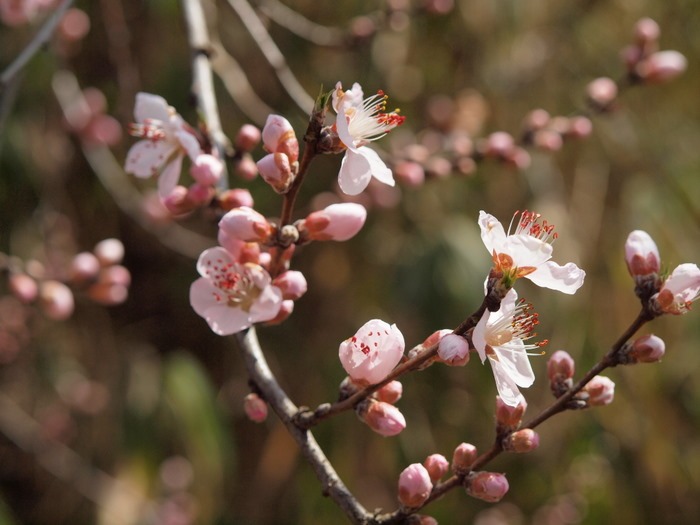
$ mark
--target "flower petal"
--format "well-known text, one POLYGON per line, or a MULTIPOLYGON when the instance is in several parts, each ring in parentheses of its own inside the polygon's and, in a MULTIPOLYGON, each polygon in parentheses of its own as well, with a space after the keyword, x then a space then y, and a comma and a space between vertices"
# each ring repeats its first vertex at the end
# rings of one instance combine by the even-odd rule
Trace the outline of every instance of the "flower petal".
POLYGON ((136 122, 142 123, 147 119, 151 119, 158 120, 164 123, 168 123, 170 116, 170 107, 164 98, 160 96, 147 93, 139 92, 136 97, 134 112, 136 122))
POLYGON ((364 156, 347 149, 341 164, 338 181, 340 187, 343 192, 348 195, 357 195, 363 191, 370 182, 372 174, 369 162, 364 156))
POLYGON ((512 257, 514 266, 519 267, 537 267, 543 264, 551 258, 553 250, 552 245, 533 236, 520 234, 508 236, 505 242, 504 252, 512 257))
POLYGON ((165 141, 142 140, 135 143, 129 150, 125 164, 125 172, 134 174, 136 177, 147 178, 157 174, 162 166, 169 158, 175 149, 174 145, 165 141))
POLYGON ((190 133, 186 131, 178 131, 174 133, 176 137, 182 147, 187 153, 191 160, 194 162, 199 155, 203 154, 200 144, 196 137, 190 133))
POLYGON ((198 258, 197 267, 198 273, 203 277, 207 277, 211 270, 215 270, 233 262, 234 260, 231 254, 225 249, 221 247, 213 247, 202 252, 198 258))
POLYGON ((502 225, 494 216, 483 211, 480 211, 478 221, 481 231, 481 237, 490 255, 495 251, 498 253, 502 253, 502 248, 505 244, 506 238, 506 234, 502 225))
POLYGON ((179 152, 173 159, 173 160, 166 165, 160 175, 158 181, 158 193, 162 200, 169 196, 177 185, 181 173, 183 154, 179 152))
POLYGON ((535 271, 525 276, 538 286, 544 287, 568 294, 574 294, 583 284, 585 276, 585 272, 574 264, 570 262, 563 266, 561 266, 551 261, 549 261, 537 267, 535 271))
POLYGON ((506 345, 494 348, 499 362, 502 366, 504 370, 517 385, 521 387, 528 387, 532 385, 535 379, 535 375, 530 363, 529 358, 524 348, 524 343, 519 339, 514 339, 506 345))
POLYGON ((520 392, 517 385, 510 375, 508 370, 501 362, 491 359, 490 361, 493 372, 498 393, 504 403, 510 406, 516 406, 524 400, 524 396, 520 392))
POLYGON ((275 286, 266 286, 251 307, 249 315, 251 321, 255 323, 270 320, 277 316, 282 305, 283 297, 281 290, 275 286))
POLYGON ((487 325, 491 312, 486 310, 472 332, 472 342, 483 364, 486 359, 486 340, 485 338, 487 325))
POLYGON ((392 172, 386 165, 385 163, 374 150, 368 147, 360 147, 358 153, 365 157, 369 164, 372 176, 380 182, 394 187, 395 183, 392 172))

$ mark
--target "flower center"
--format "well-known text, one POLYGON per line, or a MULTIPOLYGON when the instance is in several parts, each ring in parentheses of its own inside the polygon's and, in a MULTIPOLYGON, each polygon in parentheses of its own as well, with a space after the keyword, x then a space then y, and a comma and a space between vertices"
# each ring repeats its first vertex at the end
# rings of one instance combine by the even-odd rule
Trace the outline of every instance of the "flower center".
POLYGON ((400 110, 396 109, 390 112, 386 112, 386 104, 388 97, 381 89, 377 94, 363 100, 362 105, 358 107, 354 106, 349 107, 344 110, 345 116, 348 120, 348 128, 350 133, 355 140, 357 146, 361 146, 371 141, 377 140, 396 127, 402 124, 405 120, 404 116, 399 115, 400 110))
POLYGON ((517 216, 520 214, 520 219, 519 219, 514 233, 515 235, 524 234, 532 236, 544 242, 551 243, 558 238, 558 234, 554 231, 556 227, 545 220, 541 220, 541 214, 525 210, 521 212, 516 211, 509 226, 508 233, 509 235, 517 216))
MULTIPOLYGON (((485 339, 488 345, 492 347, 499 347, 500 350, 511 350, 509 343, 515 340, 522 342, 537 336, 535 328, 539 323, 538 314, 534 312, 532 304, 528 303, 523 299, 520 299, 514 309, 510 314, 501 316, 492 323, 487 324, 485 339)), ((524 347, 519 345, 513 346, 512 350, 522 351, 523 349, 527 351, 544 346, 548 343, 547 339, 536 343, 525 344, 524 347)))
POLYGON ((143 123, 130 123, 128 129, 130 135, 148 140, 156 141, 164 139, 166 135, 163 122, 156 119, 144 119, 143 123))
POLYGON ((226 262, 218 258, 215 262, 207 261, 206 275, 221 292, 213 292, 214 297, 217 302, 221 303, 225 302, 228 306, 241 309, 248 311, 261 292, 245 269, 236 263, 230 262, 226 262))

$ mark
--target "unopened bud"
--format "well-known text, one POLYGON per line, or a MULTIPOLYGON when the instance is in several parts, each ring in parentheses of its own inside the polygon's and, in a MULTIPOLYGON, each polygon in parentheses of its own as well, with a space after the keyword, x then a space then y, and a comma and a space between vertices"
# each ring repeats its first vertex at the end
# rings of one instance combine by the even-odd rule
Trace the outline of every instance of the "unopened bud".
POLYGON ((482 472, 484 471, 471 474, 466 482, 466 491, 468 495, 481 500, 493 503, 500 501, 509 490, 509 485, 505 475, 500 473, 482 472))
POLYGON ((246 152, 250 151, 258 145, 261 139, 261 131, 255 126, 251 124, 244 124, 239 130, 235 138, 235 145, 237 149, 246 152))
POLYGON ((244 397, 243 406, 245 413, 250 420, 255 422, 260 423, 266 420, 268 413, 268 407, 266 402, 258 395, 254 393, 250 393, 244 397))
POLYGON ((340 203, 331 205, 322 210, 311 213, 303 222, 303 228, 307 233, 309 238, 315 240, 325 240, 344 241, 350 239, 358 233, 364 224, 367 214, 366 209, 362 205, 354 203, 340 203))
POLYGON ((81 252, 75 256, 71 262, 70 271, 70 280, 77 283, 81 283, 95 279, 99 273, 101 265, 99 260, 92 252, 81 252))
POLYGON ((602 110, 608 109, 616 99, 618 94, 618 87, 615 81, 607 77, 600 77, 590 82, 586 89, 588 98, 595 108, 602 110))
POLYGON ((575 362, 571 356, 564 350, 558 350, 552 354, 547 363, 547 371, 550 382, 560 381, 572 378, 575 372, 575 362))
POLYGON ((272 282, 273 285, 277 287, 282 291, 283 299, 297 300, 305 294, 307 290, 307 282, 302 272, 293 270, 289 270, 276 277, 272 282))
POLYGON ((202 206, 210 202, 214 194, 214 189, 212 186, 199 183, 195 183, 190 185, 187 192, 187 200, 193 207, 202 206))
POLYGON ((524 398, 521 397, 517 405, 511 406, 505 403, 500 396, 497 396, 496 401, 496 421, 499 428, 504 429, 516 429, 520 424, 527 407, 527 403, 524 398))
POLYGON ((531 111, 524 119, 523 126, 526 132, 531 132, 540 130, 546 127, 550 119, 550 113, 543 109, 539 108, 531 111))
POLYGON ((660 28, 657 22, 650 18, 646 17, 636 22, 634 29, 634 36, 636 41, 641 47, 657 41, 660 35, 660 28))
POLYGON ((263 179, 278 193, 283 194, 288 191, 294 179, 294 173, 291 166, 289 157, 283 153, 270 153, 257 162, 258 171, 263 179))
POLYGON ((644 277, 658 273, 660 269, 660 255, 657 246, 649 234, 641 230, 636 230, 630 233, 625 244, 625 258, 629 272, 634 277, 644 277))
POLYGON ((205 186, 213 186, 220 180, 224 170, 224 166, 221 160, 210 154, 203 154, 198 155, 190 167, 190 173, 197 182, 205 186))
POLYGON ((219 223, 219 228, 228 235, 246 242, 263 242, 267 241, 272 233, 273 229, 264 216, 250 207, 240 207, 229 211, 222 218, 219 223))
POLYGON ((655 52, 641 61, 637 66, 635 71, 644 83, 655 84, 668 82, 684 73, 687 67, 687 60, 684 55, 677 51, 673 50, 655 52))
POLYGON ((398 488, 398 498, 402 505, 409 507, 417 507, 423 504, 429 497, 433 486, 428 472, 424 466, 418 463, 414 463, 405 468, 401 473, 399 477, 398 488))
POLYGON ((562 135, 555 131, 548 129, 544 129, 534 133, 533 142, 534 146, 541 150, 549 152, 555 152, 560 150, 563 145, 562 135))
POLYGON ((435 483, 447 474, 450 465, 447 459, 442 454, 432 454, 426 458, 423 464, 427 471, 433 483, 435 483))
POLYGON ((162 202, 166 209, 174 216, 179 216, 184 215, 192 211, 193 207, 188 198, 188 189, 182 185, 178 185, 166 196, 163 198, 162 202))
POLYGON ((107 266, 121 263, 125 252, 123 243, 119 240, 114 238, 106 239, 98 243, 95 247, 93 251, 95 255, 103 266, 107 266))
POLYGON ((660 361, 663 357, 665 353, 665 344, 663 340, 657 336, 651 334, 645 335, 635 340, 630 349, 628 355, 634 362, 647 363, 652 363, 660 361))
POLYGON ((122 284, 105 282, 97 282, 89 287, 86 292, 87 296, 94 301, 105 306, 111 306, 123 303, 128 297, 128 287, 122 284))
POLYGON ((405 184, 406 186, 415 187, 421 186, 425 180, 425 170, 419 163, 411 161, 401 161, 394 166, 393 171, 394 177, 399 181, 405 184))
POLYGON ((21 273, 12 273, 9 278, 8 284, 11 292, 20 302, 27 304, 32 302, 38 297, 38 286, 35 280, 27 274, 21 273))
POLYGON ((52 280, 42 282, 39 291, 39 303, 42 310, 47 317, 54 320, 65 320, 74 312, 74 299, 72 291, 64 284, 60 282, 52 280))
POLYGON ((402 383, 397 380, 393 380, 377 390, 376 395, 377 399, 387 403, 394 404, 399 401, 402 395, 403 390, 402 383))
POLYGON ((221 208, 225 211, 229 211, 232 209, 240 207, 246 207, 253 208, 254 204, 253 198, 249 190, 245 189, 238 188, 225 191, 219 195, 219 201, 221 208))
POLYGON ((567 137, 578 139, 584 139, 591 135, 593 128, 592 121, 587 117, 581 116, 570 117, 570 125, 567 133, 567 137))
POLYGON ((469 360, 469 345, 464 337, 453 333, 451 333, 446 335, 440 340, 438 348, 438 355, 443 362, 451 366, 465 366, 469 360))
POLYGON ((289 157, 290 164, 298 161, 299 146, 293 129, 288 120, 281 116, 277 115, 269 115, 265 125, 262 131, 262 137, 265 149, 271 153, 283 153, 289 157))
POLYGON ((293 311, 294 307, 294 300, 283 300, 277 315, 273 318, 265 322, 266 325, 276 325, 281 323, 289 317, 293 311))
POLYGON ((615 385, 613 381, 604 376, 595 376, 583 389, 589 396, 587 402, 589 406, 601 406, 611 404, 614 398, 614 391, 615 385))
POLYGON ((467 443, 462 443, 456 447, 453 453, 451 466, 452 470, 455 474, 466 473, 477 458, 477 450, 474 445, 467 443))
POLYGON ((524 429, 518 430, 509 435, 504 444, 504 449, 512 452, 521 453, 530 452, 539 447, 539 435, 533 430, 529 428, 524 429))
POLYGON ((395 436, 404 430, 406 426, 405 418, 398 408, 391 404, 370 399, 369 405, 364 413, 360 414, 361 419, 374 431, 379 434, 386 437, 395 436))
POLYGON ((485 155, 492 157, 504 157, 509 154, 515 145, 513 137, 509 133, 500 131, 499 132, 495 132, 489 135, 485 147, 485 155))
POLYGON ((244 153, 239 160, 235 163, 234 168, 234 173, 246 181, 250 181, 256 178, 258 174, 258 170, 257 165, 249 153, 244 153))

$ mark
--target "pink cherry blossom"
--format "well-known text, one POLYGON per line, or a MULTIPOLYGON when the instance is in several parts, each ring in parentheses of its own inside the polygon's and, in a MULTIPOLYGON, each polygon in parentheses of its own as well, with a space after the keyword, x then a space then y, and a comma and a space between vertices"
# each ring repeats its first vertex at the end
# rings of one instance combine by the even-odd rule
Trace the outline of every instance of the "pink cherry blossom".
POLYGON ((262 131, 262 138, 265 149, 271 153, 281 153, 288 157, 290 165, 298 161, 299 147, 292 125, 282 116, 270 114, 262 131))
POLYGON ((213 331, 219 335, 229 335, 241 331, 255 323, 271 320, 277 316, 283 302, 282 293, 278 288, 272 285, 270 275, 261 267, 251 263, 239 264, 226 249, 217 247, 206 250, 200 255, 197 265, 197 269, 201 277, 192 284, 190 290, 190 302, 196 313, 205 319, 213 331))
POLYGON ((375 384, 383 380, 398 363, 403 355, 405 344, 402 332, 395 326, 374 318, 363 325, 354 336, 342 342, 339 348, 339 357, 344 368, 353 381, 368 384, 375 384))
POLYGON ((696 264, 686 263, 676 267, 671 274, 664 282, 660 291, 652 297, 652 301, 656 310, 662 313, 667 313, 677 315, 686 313, 690 308, 692 304, 700 295, 700 270, 696 264))
POLYGON ((459 335, 452 333, 446 335, 440 340, 437 353, 440 359, 445 363, 452 366, 465 366, 469 360, 469 346, 465 338, 459 335))
POLYGON ((365 99, 361 86, 355 82, 350 90, 344 91, 339 81, 333 93, 333 107, 338 115, 336 126, 339 138, 347 149, 342 162, 338 180, 341 190, 348 195, 357 195, 365 189, 373 176, 382 183, 392 186, 395 184, 392 173, 376 152, 367 146, 369 142, 379 139, 406 120, 396 112, 385 112, 387 96, 382 91, 365 99))
POLYGON ((493 216, 481 210, 479 218, 482 240, 493 259, 495 269, 504 273, 504 277, 511 282, 520 277, 526 277, 537 285, 570 294, 575 293, 584 282, 585 272, 572 263, 561 266, 551 261, 553 240, 558 236, 554 231, 554 226, 540 220, 540 215, 525 210, 518 219, 514 234, 506 233, 500 222, 493 216))
POLYGON ((472 333, 472 341, 483 363, 488 357, 494 375, 499 396, 507 405, 516 406, 524 400, 517 386, 528 387, 534 382, 534 374, 528 358, 528 351, 542 346, 547 342, 530 344, 524 342, 533 336, 533 330, 538 323, 537 314, 531 312, 531 305, 517 301, 517 293, 512 288, 502 301, 498 312, 485 311, 472 333))
POLYGON ((322 210, 313 212, 304 220, 302 229, 307 232, 310 239, 317 240, 327 240, 344 241, 349 239, 356 235, 362 228, 366 220, 367 212, 363 205, 355 203, 339 203, 330 205, 322 210))
POLYGON ((125 167, 126 172, 142 178, 158 175, 158 191, 161 198, 167 197, 177 185, 184 156, 188 155, 193 162, 202 152, 200 145, 190 128, 176 111, 161 96, 145 93, 137 93, 134 115, 136 122, 131 128, 132 135, 143 138, 134 145, 128 151, 125 167))
POLYGON ((272 232, 272 227, 263 215, 251 208, 243 206, 238 208, 232 209, 223 216, 219 223, 219 227, 227 236, 247 242, 264 242, 268 239, 272 232))

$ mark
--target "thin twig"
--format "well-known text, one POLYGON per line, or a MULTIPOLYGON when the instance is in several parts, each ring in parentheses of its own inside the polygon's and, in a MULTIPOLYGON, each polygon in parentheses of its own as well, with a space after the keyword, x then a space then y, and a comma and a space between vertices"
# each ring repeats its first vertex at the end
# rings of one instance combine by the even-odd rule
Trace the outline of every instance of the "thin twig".
POLYGON ((345 43, 344 32, 339 28, 320 25, 306 18, 296 11, 283 4, 277 0, 261 0, 260 5, 261 11, 280 26, 284 27, 296 35, 309 41, 319 46, 330 47, 340 47, 345 43))

